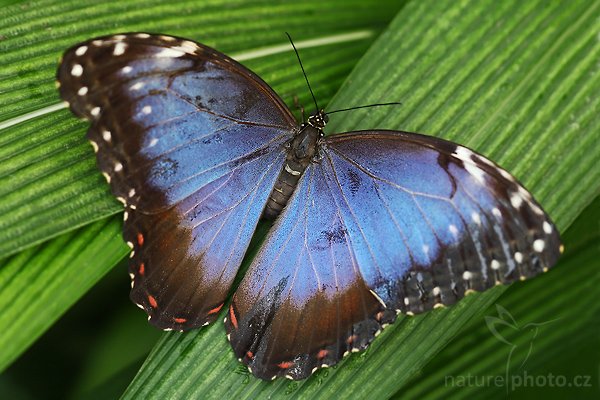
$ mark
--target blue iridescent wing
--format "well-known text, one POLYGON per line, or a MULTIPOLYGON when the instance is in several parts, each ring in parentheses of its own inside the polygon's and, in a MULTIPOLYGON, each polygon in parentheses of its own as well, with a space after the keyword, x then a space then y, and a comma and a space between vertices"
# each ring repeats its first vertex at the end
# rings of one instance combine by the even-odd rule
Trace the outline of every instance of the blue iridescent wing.
POLYGON ((58 72, 61 96, 75 114, 91 121, 88 137, 96 150, 99 167, 105 175, 115 196, 125 204, 124 237, 133 248, 130 269, 132 280, 131 299, 147 312, 152 323, 163 329, 188 329, 202 325, 214 319, 226 296, 285 157, 284 145, 292 136, 297 123, 280 98, 257 76, 230 58, 207 47, 184 39, 141 33, 133 33, 98 38, 75 46, 66 52, 58 72))
POLYGON ((323 159, 309 166, 290 202, 255 259, 235 295, 229 309, 226 325, 234 352, 252 369, 255 375, 264 379, 285 375, 295 379, 305 378, 316 368, 337 363, 346 352, 365 348, 385 325, 394 321, 397 313, 420 313, 442 305, 450 305, 474 290, 479 291, 539 274, 556 263, 561 247, 558 232, 546 214, 516 179, 492 162, 468 149, 446 141, 416 134, 390 131, 369 131, 335 135, 327 138, 321 149, 323 159))

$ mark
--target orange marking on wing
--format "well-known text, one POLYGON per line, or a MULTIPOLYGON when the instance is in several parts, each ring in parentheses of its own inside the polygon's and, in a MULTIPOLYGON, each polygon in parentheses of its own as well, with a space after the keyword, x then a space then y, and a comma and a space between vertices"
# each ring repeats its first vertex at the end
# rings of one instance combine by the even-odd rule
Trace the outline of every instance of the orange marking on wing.
POLYGON ((326 357, 328 353, 328 350, 324 349, 322 349, 317 353, 317 357, 318 359, 322 359, 326 357))
POLYGON ((346 343, 350 345, 351 344, 357 339, 357 336, 356 335, 352 335, 347 338, 346 343))
POLYGON ((381 320, 383 317, 383 312, 381 311, 376 314, 375 318, 377 321, 381 321, 381 320))
POLYGON ((284 361, 286 362, 282 362, 276 365, 282 369, 287 369, 293 366, 294 366, 294 362, 288 361, 284 361))
POLYGON ((174 322, 179 323, 183 323, 187 322, 187 319, 185 318, 174 318, 174 322))
POLYGON ((239 328, 238 327, 238 323, 233 309, 233 305, 231 303, 229 310, 230 314, 230 318, 231 322, 235 329, 239 328))
POLYGON ((223 306, 225 304, 223 303, 218 306, 208 311, 208 315, 214 314, 219 312, 223 306))
POLYGON ((253 359, 254 357, 253 353, 251 351, 247 351, 246 355, 249 359, 253 359))
POLYGON ((152 295, 148 295, 148 300, 152 308, 157 308, 158 306, 158 304, 156 300, 152 295))
POLYGON ((143 276, 145 272, 145 264, 143 263, 141 263, 138 270, 139 275, 143 276))
POLYGON ((142 233, 138 233, 137 236, 137 241, 139 245, 139 246, 143 246, 144 242, 144 235, 143 237, 142 233))

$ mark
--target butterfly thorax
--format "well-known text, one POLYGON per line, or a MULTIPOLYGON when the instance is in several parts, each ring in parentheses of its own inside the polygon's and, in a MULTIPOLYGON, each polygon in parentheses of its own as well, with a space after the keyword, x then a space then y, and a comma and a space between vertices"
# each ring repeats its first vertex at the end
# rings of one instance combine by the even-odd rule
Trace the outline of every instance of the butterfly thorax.
POLYGON ((303 173, 318 153, 318 146, 320 139, 324 136, 323 129, 327 122, 327 116, 322 109, 309 117, 307 122, 302 124, 298 132, 288 144, 286 161, 278 177, 275 185, 269 197, 263 213, 263 217, 269 219, 275 219, 280 213, 288 202, 298 183, 303 173))

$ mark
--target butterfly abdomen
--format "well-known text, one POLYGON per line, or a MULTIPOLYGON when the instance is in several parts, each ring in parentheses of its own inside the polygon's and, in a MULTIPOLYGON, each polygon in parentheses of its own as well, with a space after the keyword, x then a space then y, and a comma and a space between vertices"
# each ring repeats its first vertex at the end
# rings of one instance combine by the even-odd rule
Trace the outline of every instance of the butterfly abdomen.
POLYGON ((275 185, 269 196, 267 203, 263 212, 263 217, 267 219, 275 219, 281 212, 288 202, 305 170, 313 159, 316 153, 317 143, 318 139, 323 135, 322 130, 307 124, 302 127, 298 133, 289 144, 286 161, 278 177, 275 185))

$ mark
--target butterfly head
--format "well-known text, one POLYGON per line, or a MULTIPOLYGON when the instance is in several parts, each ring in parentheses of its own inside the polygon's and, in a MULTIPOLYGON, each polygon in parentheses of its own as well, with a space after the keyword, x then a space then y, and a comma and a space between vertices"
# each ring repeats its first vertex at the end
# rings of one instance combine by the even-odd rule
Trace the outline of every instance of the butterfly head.
POLYGON ((327 123, 328 123, 328 117, 324 110, 320 108, 320 110, 314 113, 308 117, 307 125, 311 126, 315 128, 320 131, 322 131, 327 123))
POLYGON ((295 158, 306 166, 313 158, 317 153, 318 144, 324 135, 323 129, 328 122, 328 118, 325 112, 322 109, 309 116, 307 122, 301 125, 300 130, 294 138, 292 142, 293 153, 295 158))

